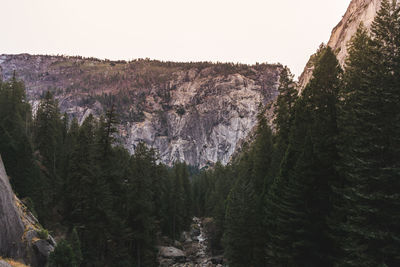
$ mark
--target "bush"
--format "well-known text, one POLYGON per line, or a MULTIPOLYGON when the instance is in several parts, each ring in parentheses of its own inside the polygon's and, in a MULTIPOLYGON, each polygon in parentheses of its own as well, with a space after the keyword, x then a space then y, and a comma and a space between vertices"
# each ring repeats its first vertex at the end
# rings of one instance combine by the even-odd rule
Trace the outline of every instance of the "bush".
POLYGON ((61 240, 57 245, 54 251, 50 254, 49 258, 49 262, 48 266, 51 267, 77 267, 78 265, 76 264, 75 257, 73 250, 71 246, 67 241, 63 240, 61 240))
POLYGON ((37 232, 38 233, 38 237, 41 239, 46 240, 48 239, 49 234, 48 230, 44 229, 42 229, 37 232))

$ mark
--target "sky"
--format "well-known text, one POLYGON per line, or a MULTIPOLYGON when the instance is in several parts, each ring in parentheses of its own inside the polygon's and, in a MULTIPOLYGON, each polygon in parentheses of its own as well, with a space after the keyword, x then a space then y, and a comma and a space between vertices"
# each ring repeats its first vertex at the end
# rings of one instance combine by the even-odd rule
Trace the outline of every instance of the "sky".
POLYGON ((17 54, 22 53, 60 55, 77 55, 115 60, 122 59, 148 58, 169 61, 192 61, 237 62, 251 64, 258 62, 281 63, 288 66, 294 74, 300 75, 311 54, 313 54, 321 43, 329 40, 331 31, 341 19, 351 0, 170 0, 169 0, 0 0, 0 54, 17 54))

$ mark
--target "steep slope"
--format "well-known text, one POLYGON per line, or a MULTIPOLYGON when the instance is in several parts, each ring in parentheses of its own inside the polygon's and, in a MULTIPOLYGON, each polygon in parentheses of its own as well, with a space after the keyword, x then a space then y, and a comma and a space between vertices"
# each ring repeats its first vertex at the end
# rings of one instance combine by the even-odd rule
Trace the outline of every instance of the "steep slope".
MULTIPOLYGON (((337 57, 341 65, 344 65, 347 54, 347 44, 355 33, 361 22, 368 29, 370 28, 376 14, 380 7, 382 0, 352 0, 347 10, 339 24, 333 29, 328 45, 337 53, 337 57)), ((299 79, 299 84, 300 88, 304 88, 312 76, 313 68, 313 57, 311 57, 299 79)))
POLYGON ((17 74, 25 83, 29 100, 36 105, 41 95, 47 90, 53 91, 59 101, 61 110, 78 118, 81 123, 89 114, 100 115, 113 103, 120 117, 119 134, 122 144, 132 152, 141 140, 159 151, 161 160, 169 165, 178 160, 200 167, 219 161, 227 163, 241 141, 246 138, 255 125, 259 104, 267 105, 277 97, 277 87, 281 65, 258 64, 253 66, 233 64, 190 63, 177 63, 146 60, 137 60, 129 62, 121 61, 115 62, 90 58, 54 56, 33 56, 21 53, 21 55, 0 55, 0 72, 4 80, 9 79, 15 70, 17 74))
POLYGON ((17 257, 23 254, 23 244, 19 242, 14 242, 20 240, 24 232, 24 226, 20 218, 18 213, 17 208, 14 204, 14 195, 10 185, 0 155, 0 255, 5 255, 9 257, 17 257))
POLYGON ((45 265, 50 252, 54 250, 55 243, 51 236, 46 239, 39 239, 40 226, 37 220, 14 194, 11 188, 2 160, 0 155, 0 257, 11 258, 23 261, 35 267, 45 265))

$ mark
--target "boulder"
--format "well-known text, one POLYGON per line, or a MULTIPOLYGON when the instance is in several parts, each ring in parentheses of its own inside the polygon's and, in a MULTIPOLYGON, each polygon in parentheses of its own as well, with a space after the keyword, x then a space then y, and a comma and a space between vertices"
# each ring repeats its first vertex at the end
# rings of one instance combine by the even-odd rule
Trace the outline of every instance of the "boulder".
POLYGON ((33 247, 39 256, 44 257, 42 258, 47 259, 52 251, 54 250, 54 246, 47 240, 40 239, 33 243, 33 247))
POLYGON ((160 247, 159 250, 159 257, 163 258, 172 259, 176 262, 180 262, 185 260, 186 256, 184 252, 181 250, 177 248, 173 247, 160 247))

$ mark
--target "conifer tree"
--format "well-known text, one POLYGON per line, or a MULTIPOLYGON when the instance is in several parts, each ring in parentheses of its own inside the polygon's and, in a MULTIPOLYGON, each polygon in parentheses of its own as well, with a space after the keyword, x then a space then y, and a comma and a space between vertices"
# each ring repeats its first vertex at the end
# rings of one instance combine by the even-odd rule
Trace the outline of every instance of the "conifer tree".
POLYGON ((50 254, 48 266, 51 267, 75 267, 79 266, 75 261, 75 257, 71 245, 65 240, 61 240, 57 245, 54 251, 50 254))
POLYGON ((135 150, 135 154, 131 157, 130 172, 130 176, 128 181, 127 212, 127 217, 128 225, 132 231, 132 235, 130 245, 133 249, 132 254, 135 260, 137 266, 154 266, 155 260, 154 243, 155 234, 154 236, 155 224, 153 194, 152 190, 154 175, 156 168, 156 157, 153 149, 148 149, 144 143, 139 143, 135 150))
POLYGON ((80 266, 81 262, 82 262, 83 258, 82 259, 81 245, 78 234, 76 228, 73 228, 71 235, 69 239, 70 240, 69 242, 73 252, 74 258, 74 260, 77 266, 80 266))
POLYGON ((399 254, 400 250, 400 229, 398 223, 399 219, 400 199, 398 195, 400 188, 399 170, 400 144, 399 140, 400 132, 400 121, 398 104, 400 100, 400 58, 399 54, 400 26, 399 6, 396 1, 383 0, 380 9, 373 23, 371 32, 372 38, 368 38, 366 31, 360 28, 350 44, 344 79, 345 82, 342 93, 346 98, 341 104, 340 124, 342 132, 342 138, 347 141, 340 146, 340 151, 342 158, 341 171, 345 178, 345 186, 344 195, 345 205, 341 208, 347 211, 347 220, 343 223, 346 238, 343 242, 345 256, 338 264, 350 266, 398 266, 400 262, 399 254))
POLYGON ((39 150, 41 163, 44 167, 42 169, 44 178, 42 185, 42 193, 45 198, 44 201, 46 206, 55 205, 56 197, 61 190, 62 183, 60 175, 61 171, 61 166, 63 142, 63 125, 58 107, 58 103, 50 92, 48 90, 40 103, 35 117, 33 130, 35 149, 39 150))
POLYGON ((330 236, 330 229, 326 222, 333 209, 333 199, 332 185, 336 183, 338 176, 335 170, 335 163, 338 159, 335 142, 338 133, 336 115, 337 95, 341 70, 335 56, 329 47, 321 47, 317 54, 318 59, 311 81, 304 90, 302 98, 297 102, 295 116, 290 136, 289 145, 282 163, 280 173, 269 191, 266 202, 266 208, 268 233, 268 261, 279 266, 284 266, 296 263, 300 266, 331 266, 330 254, 332 247, 332 242, 330 236), (312 155, 312 161, 305 166, 301 163, 302 155, 312 155), (296 224, 300 224, 299 234, 293 233, 292 229, 296 224), (304 171, 312 168, 312 172, 304 171), (311 233, 312 228, 315 233, 311 233))
POLYGON ((68 178, 66 186, 67 220, 79 229, 79 236, 81 241, 84 264, 90 263, 99 264, 105 261, 107 247, 108 221, 108 217, 110 213, 111 199, 108 185, 100 173, 100 167, 96 159, 96 136, 95 136, 97 125, 92 115, 90 115, 83 123, 79 130, 76 146, 73 151, 68 178))
POLYGON ((229 263, 229 266, 235 267, 248 266, 254 266, 254 247, 253 238, 255 238, 255 233, 254 231, 256 222, 255 217, 257 202, 253 184, 251 180, 239 179, 228 196, 225 222, 224 243, 224 253, 229 263))
POLYGON ((22 82, 18 81, 14 73, 13 78, 7 82, 0 82, 0 151, 8 174, 11 178, 10 181, 13 188, 17 195, 22 198, 29 197, 34 201, 41 216, 42 214, 42 195, 39 189, 42 183, 39 169, 35 161, 33 153, 32 141, 30 135, 31 121, 31 107, 28 102, 25 95, 25 88, 22 82))
POLYGON ((52 94, 48 90, 44 97, 41 101, 37 110, 34 123, 34 140, 36 148, 40 151, 40 153, 43 158, 43 164, 47 167, 49 172, 54 176, 57 172, 57 155, 61 147, 62 142, 63 138, 62 133, 63 124, 61 120, 61 115, 58 108, 58 102, 54 98, 52 94))
POLYGON ((276 132, 278 148, 280 150, 284 153, 286 149, 289 142, 289 137, 292 120, 293 109, 296 101, 298 92, 297 92, 295 83, 293 80, 293 75, 290 71, 288 67, 284 67, 281 72, 280 75, 279 85, 278 89, 279 93, 275 107, 275 118, 274 122, 276 127, 276 132))

